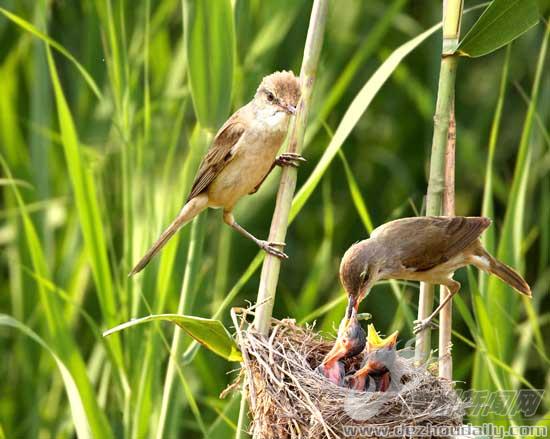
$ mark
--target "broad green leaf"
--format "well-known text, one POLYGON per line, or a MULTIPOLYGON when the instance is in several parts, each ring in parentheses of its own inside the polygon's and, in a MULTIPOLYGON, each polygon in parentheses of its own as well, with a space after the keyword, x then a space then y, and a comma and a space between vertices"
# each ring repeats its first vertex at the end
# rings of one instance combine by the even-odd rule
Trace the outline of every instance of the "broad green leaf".
POLYGON ((208 319, 199 317, 173 314, 160 314, 156 315, 152 315, 128 321, 104 332, 102 336, 107 336, 124 329, 148 322, 157 321, 168 321, 177 325, 189 335, 206 347, 218 355, 230 361, 242 361, 241 355, 235 342, 232 338, 227 330, 219 320, 208 319))
POLYGON ((17 329, 31 338, 49 352, 55 361, 63 380, 66 393, 68 398, 75 430, 79 439, 85 439, 93 437, 86 410, 82 398, 86 396, 80 394, 78 387, 69 369, 61 359, 48 344, 31 329, 24 324, 8 315, 0 314, 0 326, 7 326, 17 329))
POLYGON ((0 13, 23 29, 45 42, 48 46, 52 47, 73 63, 93 92, 101 100, 102 95, 97 85, 91 75, 87 71, 76 59, 73 55, 60 44, 55 41, 45 34, 40 31, 33 25, 27 21, 3 8, 0 6, 0 13))
MULTIPOLYGON (((218 307, 216 311, 212 314, 212 318, 215 319, 219 318, 235 299, 250 279, 260 266, 265 256, 265 252, 259 251, 255 257, 250 263, 244 272, 228 293, 225 296, 224 300, 218 307)), ((192 342, 183 355, 183 363, 188 364, 192 361, 199 347, 198 342, 192 342)))
POLYGON ((459 44, 457 51, 461 56, 475 57, 479 57, 490 53, 508 44, 524 33, 538 22, 538 8, 535 0, 494 0, 485 10, 463 39, 459 44))
POLYGON ((187 55, 192 99, 196 115, 203 127, 215 130, 223 123, 229 113, 231 100, 235 54, 235 47, 234 22, 230 0, 218 0, 213 2, 206 0, 183 0, 184 34, 187 55))

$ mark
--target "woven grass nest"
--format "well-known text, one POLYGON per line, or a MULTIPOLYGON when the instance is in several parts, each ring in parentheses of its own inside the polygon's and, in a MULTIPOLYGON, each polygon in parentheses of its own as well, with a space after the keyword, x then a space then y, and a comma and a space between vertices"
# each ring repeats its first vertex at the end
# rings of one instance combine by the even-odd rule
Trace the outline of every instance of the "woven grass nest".
MULTIPOLYGON (((409 351, 399 350, 392 368, 392 387, 386 392, 358 392, 332 383, 315 370, 335 341, 320 336, 312 326, 298 326, 294 320, 286 319, 281 321, 273 319, 270 335, 267 339, 258 334, 246 320, 247 310, 234 315, 238 339, 244 360, 240 374, 232 388, 236 389, 244 382, 250 413, 250 432, 256 438, 305 438, 379 437, 361 432, 356 436, 350 434, 349 427, 386 427, 392 430, 400 426, 440 425, 451 426, 461 426, 465 410, 465 404, 456 393, 451 382, 439 378, 423 367, 415 367, 409 351)), ((416 437, 406 434, 399 434, 385 437, 416 437)))

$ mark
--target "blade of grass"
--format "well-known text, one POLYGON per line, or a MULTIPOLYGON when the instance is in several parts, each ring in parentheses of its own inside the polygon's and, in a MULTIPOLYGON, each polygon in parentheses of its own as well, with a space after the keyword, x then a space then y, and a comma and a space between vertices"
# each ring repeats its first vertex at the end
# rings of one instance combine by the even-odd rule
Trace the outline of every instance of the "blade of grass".
POLYGON ((97 85, 90 74, 87 71, 76 59, 76 58, 60 44, 53 40, 45 34, 38 30, 37 28, 27 21, 5 9, 0 6, 0 12, 7 18, 20 27, 46 43, 49 46, 53 48, 67 58, 77 69, 94 94, 96 95, 98 99, 102 99, 102 95, 97 85))
MULTIPOLYGON (((506 51, 505 58, 501 75, 499 91, 489 139, 488 152, 486 167, 484 189, 482 207, 482 216, 493 218, 494 211, 493 200, 493 169, 494 157, 498 140, 507 85, 511 51, 511 46, 507 46, 506 51)), ((484 246, 490 253, 494 253, 496 244, 495 230, 491 227, 482 235, 481 240, 484 246)), ((479 283, 481 294, 484 295, 487 293, 486 288, 488 278, 486 274, 480 271, 479 276, 479 283)))
POLYGON ((297 302, 291 308, 295 310, 294 317, 299 319, 309 312, 319 298, 319 294, 324 280, 326 280, 329 271, 325 268, 331 264, 331 251, 334 232, 334 216, 333 203, 331 199, 331 185, 330 178, 325 178, 322 189, 323 195, 323 237, 319 248, 303 286, 298 296, 297 302))
POLYGON ((402 60, 425 40, 440 28, 442 24, 437 24, 399 47, 395 50, 367 81, 348 108, 317 165, 304 184, 294 198, 290 213, 291 222, 302 208, 313 192, 332 161, 344 143, 367 109, 378 92, 402 60))
POLYGON ((221 126, 227 117, 231 102, 236 43, 235 39, 234 22, 230 0, 219 0, 213 3, 206 0, 182 0, 184 19, 184 32, 186 45, 190 82, 195 113, 202 127, 213 130, 221 126))
MULTIPOLYGON (((531 95, 530 103, 526 114, 517 155, 514 173, 503 224, 501 231, 501 239, 498 246, 497 257, 502 261, 521 270, 523 266, 523 260, 521 252, 523 240, 523 229, 525 220, 527 183, 530 175, 532 152, 531 134, 544 66, 547 56, 548 41, 550 37, 550 25, 546 25, 546 30, 540 50, 531 95)), ((516 319, 520 308, 517 294, 506 285, 493 277, 488 281, 488 291, 486 300, 488 308, 493 308, 496 302, 505 309, 516 310, 514 314, 516 319)), ((512 340, 512 329, 504 316, 497 312, 491 315, 491 324, 498 329, 499 337, 505 340, 512 340)), ((493 353, 503 359, 509 359, 514 349, 515 343, 508 343, 503 345, 501 351, 493 353)))
POLYGON ((394 0, 391 5, 385 10, 384 14, 381 18, 377 19, 373 27, 367 35, 364 40, 336 80, 330 90, 327 96, 323 98, 323 102, 318 116, 310 124, 307 129, 306 134, 305 144, 308 145, 322 126, 322 122, 327 120, 332 111, 341 100, 345 93, 349 88, 354 78, 359 70, 373 53, 390 30, 395 18, 405 6, 408 0, 394 0))
POLYGON ((8 326, 17 329, 32 339, 44 348, 53 358, 62 377, 65 389, 69 402, 72 418, 77 435, 79 439, 84 439, 93 438, 94 429, 92 428, 84 401, 85 395, 82 395, 69 369, 62 359, 57 355, 50 345, 35 333, 32 329, 8 315, 0 314, 0 326, 8 326))
MULTIPOLYGON (((41 281, 36 284, 42 308, 46 318, 48 334, 48 342, 69 370, 80 392, 93 436, 109 438, 113 437, 106 418, 100 410, 91 385, 88 379, 86 368, 70 332, 65 323, 64 318, 57 300, 51 297, 45 289, 41 281)), ((34 272, 42 278, 49 279, 48 271, 44 253, 42 249, 34 226, 27 212, 26 207, 17 186, 11 185, 21 213, 25 238, 30 254, 34 272)), ((0 162, 5 174, 9 179, 13 179, 9 168, 2 155, 0 155, 0 162)))
MULTIPOLYGON (((36 188, 36 196, 38 200, 48 199, 50 195, 50 179, 48 174, 51 152, 49 143, 32 130, 30 141, 31 164, 33 181, 36 188)), ((48 126, 52 117, 52 107, 50 97, 50 84, 46 81, 36 81, 33 85, 31 93, 31 121, 38 126, 48 126)), ((53 236, 46 223, 46 212, 38 212, 35 216, 39 237, 44 246, 48 262, 53 259, 53 236)), ((35 62, 33 67, 35 77, 47 77, 48 71, 46 56, 43 43, 38 40, 33 41, 34 58, 35 62)), ((38 27, 46 28, 49 12, 45 2, 38 2, 35 7, 34 19, 38 27)))
MULTIPOLYGON (((103 230, 103 223, 99 209, 94 181, 90 169, 86 168, 80 153, 77 133, 68 104, 63 93, 53 58, 48 48, 47 52, 49 68, 55 96, 63 146, 68 169, 80 222, 85 245, 96 286, 97 294, 105 322, 110 326, 114 326, 117 320, 118 310, 112 286, 113 282, 106 251, 107 246, 103 230)), ((129 391, 122 354, 122 349, 119 337, 114 337, 110 344, 116 359, 118 376, 125 392, 129 391)))
MULTIPOLYGON (((191 235, 187 258, 187 263, 178 306, 177 314, 186 314, 194 278, 196 277, 198 262, 197 257, 201 250, 204 233, 204 226, 200 227, 199 221, 204 221, 204 218, 197 218, 192 223, 191 235)), ((171 397, 176 370, 176 362, 178 362, 181 352, 181 338, 182 334, 180 328, 175 328, 170 351, 171 353, 165 378, 162 396, 161 409, 156 432, 157 439, 163 439, 171 397)))
MULTIPOLYGON (((343 151, 340 149, 338 152, 343 164, 350 193, 355 207, 362 221, 364 226, 368 233, 371 233, 374 228, 372 222, 371 217, 362 194, 343 151)), ((407 322, 412 330, 413 315, 407 301, 403 295, 402 291, 395 280, 390 280, 389 282, 400 309, 403 313, 407 322)))

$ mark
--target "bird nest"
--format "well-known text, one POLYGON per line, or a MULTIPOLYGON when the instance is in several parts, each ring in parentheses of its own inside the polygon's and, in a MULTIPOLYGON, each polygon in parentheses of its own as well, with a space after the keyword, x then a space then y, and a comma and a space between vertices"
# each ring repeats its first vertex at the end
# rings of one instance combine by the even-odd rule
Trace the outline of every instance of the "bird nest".
POLYGON ((236 381, 227 391, 235 389, 244 383, 244 393, 248 399, 251 423, 250 429, 255 438, 296 438, 395 437, 412 438, 420 435, 409 433, 406 428, 422 428, 428 426, 442 426, 451 427, 461 425, 466 407, 453 388, 453 383, 435 376, 424 366, 416 367, 410 351, 400 350, 391 368, 392 384, 387 392, 358 391, 336 385, 315 370, 335 342, 319 336, 312 326, 298 326, 294 320, 287 319, 280 321, 273 319, 269 337, 262 337, 246 320, 247 315, 254 315, 250 311, 236 310, 233 315, 240 347, 244 359, 241 371, 236 381))

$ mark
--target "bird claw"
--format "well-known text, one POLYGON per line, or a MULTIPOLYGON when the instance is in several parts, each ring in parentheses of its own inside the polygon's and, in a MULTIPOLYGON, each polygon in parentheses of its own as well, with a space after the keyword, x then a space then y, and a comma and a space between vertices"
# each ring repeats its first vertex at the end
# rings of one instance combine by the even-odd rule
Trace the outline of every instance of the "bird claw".
POLYGON ((434 328, 438 327, 437 326, 434 322, 428 319, 424 319, 420 320, 415 320, 413 323, 413 334, 417 334, 423 331, 429 327, 434 328))
POLYGON ((276 158, 275 163, 280 166, 290 166, 298 168, 301 162, 306 162, 307 160, 299 154, 295 153, 285 153, 280 155, 276 158))
POLYGON ((286 245, 285 243, 277 242, 259 241, 259 245, 261 249, 262 249, 267 253, 274 256, 279 258, 280 259, 288 259, 288 255, 287 255, 283 252, 277 249, 276 247, 283 247, 286 245))

